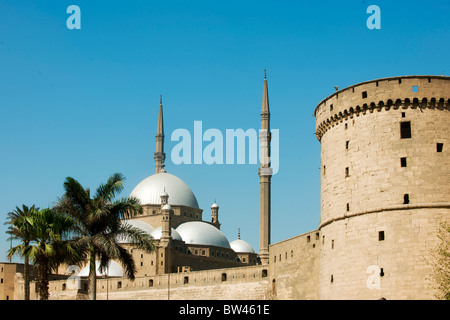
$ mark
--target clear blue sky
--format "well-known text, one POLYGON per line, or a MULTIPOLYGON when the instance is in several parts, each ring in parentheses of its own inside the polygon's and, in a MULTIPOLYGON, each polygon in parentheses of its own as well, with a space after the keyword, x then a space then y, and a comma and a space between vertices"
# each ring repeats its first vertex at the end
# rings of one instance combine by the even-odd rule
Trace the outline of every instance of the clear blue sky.
POLYGON ((127 196, 139 182, 154 172, 155 135, 159 95, 163 94, 166 139, 167 171, 180 177, 191 187, 204 213, 204 219, 210 219, 210 205, 217 199, 222 230, 230 241, 236 238, 239 227, 243 238, 259 251, 259 188, 258 165, 174 165, 170 160, 170 151, 176 143, 170 141, 171 132, 180 127, 193 132, 194 121, 203 121, 203 129, 216 128, 225 133, 226 129, 259 129, 264 69, 267 69, 272 128, 280 129, 280 171, 272 178, 272 242, 280 241, 317 228, 320 216, 320 144, 315 137, 315 120, 312 114, 319 101, 333 93, 335 85, 341 88, 364 81, 391 76, 422 74, 429 75, 450 75, 450 3, 446 1, 201 1, 12 1, 0 0, 0 261, 6 261, 6 252, 9 247, 4 225, 6 214, 17 206, 35 204, 42 208, 52 205, 63 193, 63 180, 70 175, 93 190, 115 172, 122 172, 127 179, 123 196, 127 196), (66 8, 73 3, 81 8, 81 30, 68 30, 66 8), (366 8, 372 4, 381 7, 381 30, 368 30, 366 8))

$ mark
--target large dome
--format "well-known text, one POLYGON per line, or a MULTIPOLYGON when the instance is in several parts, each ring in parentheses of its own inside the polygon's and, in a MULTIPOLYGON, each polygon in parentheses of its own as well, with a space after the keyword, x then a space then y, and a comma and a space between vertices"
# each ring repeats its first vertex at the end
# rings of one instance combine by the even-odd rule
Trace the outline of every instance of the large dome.
POLYGON ((218 229, 212 225, 204 222, 196 221, 186 222, 178 226, 176 230, 186 244, 190 244, 211 245, 219 247, 231 248, 229 243, 227 239, 223 233, 218 229))
POLYGON ((164 172, 149 176, 138 184, 133 190, 130 195, 130 197, 135 197, 139 199, 142 205, 151 204, 161 204, 161 196, 165 191, 169 196, 168 203, 172 205, 181 205, 195 208, 199 208, 197 200, 195 196, 187 184, 177 177, 171 174, 164 172))

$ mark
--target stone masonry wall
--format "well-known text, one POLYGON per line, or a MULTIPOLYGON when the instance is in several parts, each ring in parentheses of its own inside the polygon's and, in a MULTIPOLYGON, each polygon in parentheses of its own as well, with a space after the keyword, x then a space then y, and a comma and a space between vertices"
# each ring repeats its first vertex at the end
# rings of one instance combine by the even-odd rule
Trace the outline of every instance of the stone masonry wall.
POLYGON ((269 278, 271 284, 275 290, 277 299, 286 300, 307 300, 318 299, 318 281, 320 248, 321 246, 319 230, 316 230, 270 245, 269 278))
MULTIPOLYGON (((169 299, 176 300, 231 300, 235 299, 240 300, 248 299, 253 300, 264 298, 268 290, 267 266, 248 266, 250 267, 220 269, 191 272, 176 273, 146 277, 138 277, 133 281, 122 278, 97 279, 97 300, 104 300, 137 300, 141 299, 150 300, 165 300, 169 299)), ((62 299, 86 299, 88 294, 82 281, 79 291, 77 285, 69 286, 66 280, 52 281, 50 288, 50 298, 55 300, 62 299), (60 289, 65 285, 65 290, 60 289)))

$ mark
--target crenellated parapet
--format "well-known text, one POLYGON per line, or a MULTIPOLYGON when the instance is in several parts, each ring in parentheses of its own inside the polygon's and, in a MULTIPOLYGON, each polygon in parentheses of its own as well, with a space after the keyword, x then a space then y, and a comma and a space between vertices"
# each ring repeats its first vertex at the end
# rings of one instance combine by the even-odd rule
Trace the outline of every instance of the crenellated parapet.
POLYGON ((313 115, 316 117, 316 137, 320 142, 323 135, 332 127, 354 117, 358 117, 367 113, 380 112, 384 110, 413 109, 423 109, 450 110, 450 77, 438 76, 404 76, 379 79, 365 82, 354 85, 338 91, 327 97, 318 104, 313 115))

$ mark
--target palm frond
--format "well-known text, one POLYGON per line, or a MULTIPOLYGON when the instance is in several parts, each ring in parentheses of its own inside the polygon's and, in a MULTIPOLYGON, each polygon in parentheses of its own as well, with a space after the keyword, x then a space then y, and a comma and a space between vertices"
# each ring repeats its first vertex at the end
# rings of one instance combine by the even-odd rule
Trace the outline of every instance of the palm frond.
POLYGON ((119 200, 116 200, 111 206, 110 211, 120 219, 124 219, 131 218, 143 212, 143 208, 140 204, 140 200, 134 197, 129 197, 127 198, 123 198, 119 200))
POLYGON ((128 279, 133 280, 135 279, 136 267, 134 260, 132 256, 127 250, 120 246, 118 246, 119 255, 118 259, 121 263, 125 270, 125 274, 128 279))
POLYGON ((155 249, 154 240, 151 235, 144 231, 129 224, 122 220, 121 228, 116 237, 121 239, 125 239, 126 242, 135 246, 140 249, 144 250, 149 253, 155 249))
POLYGON ((86 219, 86 213, 89 212, 89 208, 91 205, 91 200, 89 196, 89 191, 84 189, 78 181, 71 177, 67 177, 64 183, 65 195, 64 194, 65 199, 60 203, 66 211, 76 217, 82 221, 86 219))
POLYGON ((104 203, 112 202, 117 194, 121 192, 124 188, 123 184, 125 177, 119 173, 115 173, 111 176, 110 176, 105 184, 101 184, 97 189, 95 194, 94 199, 98 200, 104 203))

